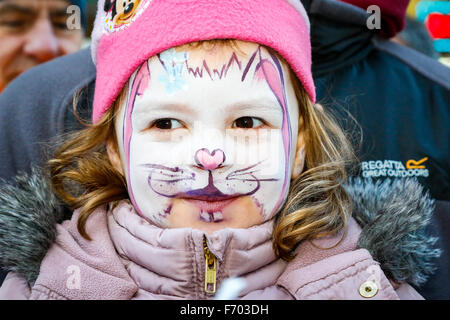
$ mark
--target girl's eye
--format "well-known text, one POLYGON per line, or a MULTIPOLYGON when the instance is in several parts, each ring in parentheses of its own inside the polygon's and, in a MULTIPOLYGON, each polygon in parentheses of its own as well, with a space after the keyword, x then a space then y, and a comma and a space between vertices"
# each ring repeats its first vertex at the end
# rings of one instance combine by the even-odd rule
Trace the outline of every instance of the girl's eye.
POLYGON ((152 127, 154 127, 161 130, 168 130, 180 128, 182 127, 182 125, 178 120, 172 119, 167 119, 161 119, 157 120, 153 123, 152 127))
POLYGON ((246 129, 257 128, 263 125, 264 124, 263 121, 257 118, 253 117, 242 117, 236 120, 235 120, 232 127, 235 128, 241 128, 246 129))

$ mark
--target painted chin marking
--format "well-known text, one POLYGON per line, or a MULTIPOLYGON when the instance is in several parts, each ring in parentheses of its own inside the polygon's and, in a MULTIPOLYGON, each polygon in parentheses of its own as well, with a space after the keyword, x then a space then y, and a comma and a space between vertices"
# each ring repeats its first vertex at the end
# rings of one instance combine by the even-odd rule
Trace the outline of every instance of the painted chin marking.
POLYGON ((188 202, 200 209, 200 220, 204 222, 212 223, 216 223, 224 221, 224 216, 223 212, 225 208, 229 206, 229 205, 238 198, 232 198, 230 199, 214 201, 209 201, 193 199, 184 199, 188 202))
POLYGON ((223 220, 223 215, 221 211, 215 212, 209 212, 201 211, 200 218, 201 221, 211 223, 215 223, 222 222, 223 220))

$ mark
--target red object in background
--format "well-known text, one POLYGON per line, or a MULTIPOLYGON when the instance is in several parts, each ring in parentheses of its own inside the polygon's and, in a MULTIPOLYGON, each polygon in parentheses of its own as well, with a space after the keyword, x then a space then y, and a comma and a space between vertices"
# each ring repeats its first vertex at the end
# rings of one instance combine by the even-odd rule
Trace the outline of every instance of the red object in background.
POLYGON ((446 15, 439 13, 433 13, 429 14, 425 23, 431 35, 434 39, 446 39, 450 38, 450 15, 446 15))
POLYGON ((341 0, 341 1, 349 3, 359 7, 365 10, 371 5, 375 5, 379 6, 381 10, 382 20, 382 30, 380 30, 381 35, 386 38, 389 38, 394 36, 404 28, 405 24, 406 10, 408 6, 410 0, 341 0))

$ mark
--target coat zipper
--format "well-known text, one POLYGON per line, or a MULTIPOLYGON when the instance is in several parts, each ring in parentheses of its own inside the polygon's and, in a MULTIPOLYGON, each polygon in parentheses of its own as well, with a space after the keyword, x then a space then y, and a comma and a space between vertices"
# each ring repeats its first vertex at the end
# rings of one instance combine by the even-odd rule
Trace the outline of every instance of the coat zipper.
POLYGON ((206 236, 203 240, 204 249, 205 263, 205 285, 204 289, 207 294, 214 294, 216 291, 216 284, 217 262, 217 258, 212 254, 207 245, 206 238, 206 236))

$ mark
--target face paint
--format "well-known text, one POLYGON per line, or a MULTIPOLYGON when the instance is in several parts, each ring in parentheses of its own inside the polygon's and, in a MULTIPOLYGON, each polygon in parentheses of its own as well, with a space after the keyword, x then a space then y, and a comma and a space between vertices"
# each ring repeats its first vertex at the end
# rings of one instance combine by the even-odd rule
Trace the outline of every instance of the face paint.
POLYGON ((279 61, 275 56, 271 54, 271 60, 262 58, 261 54, 261 50, 259 50, 260 60, 256 73, 256 77, 261 81, 265 80, 276 98, 283 111, 282 137, 284 149, 285 161, 285 176, 282 188, 281 196, 278 199, 275 209, 278 209, 284 201, 287 194, 288 184, 289 186, 290 170, 289 163, 291 151, 292 130, 290 122, 289 112, 287 104, 286 91, 284 81, 284 77, 281 65, 279 61))
POLYGON ((227 227, 246 228, 272 218, 282 205, 288 192, 292 163, 295 155, 296 135, 291 134, 298 130, 298 107, 287 67, 265 49, 255 44, 240 42, 239 47, 244 51, 245 55, 224 49, 219 52, 211 52, 200 49, 192 49, 188 52, 170 50, 150 59, 131 78, 127 102, 116 121, 121 157, 125 170, 130 198, 137 211, 150 222, 162 227, 192 227, 210 232, 227 227))
POLYGON ((162 64, 166 72, 165 74, 159 76, 158 80, 165 85, 166 91, 169 95, 179 90, 187 91, 187 82, 183 79, 182 75, 185 64, 188 58, 188 53, 184 52, 177 53, 173 48, 161 53, 160 58, 162 64))

